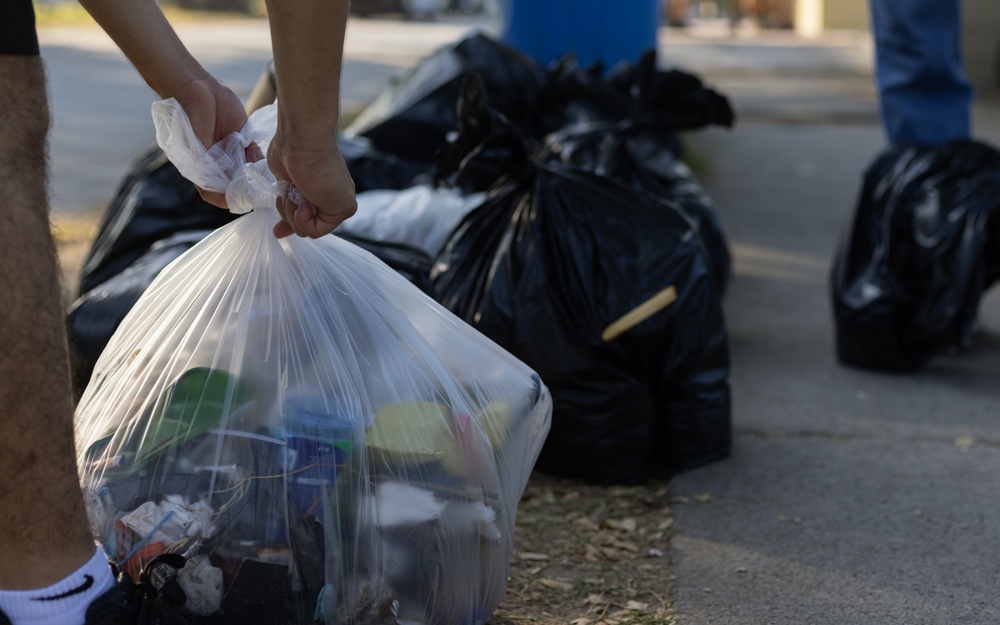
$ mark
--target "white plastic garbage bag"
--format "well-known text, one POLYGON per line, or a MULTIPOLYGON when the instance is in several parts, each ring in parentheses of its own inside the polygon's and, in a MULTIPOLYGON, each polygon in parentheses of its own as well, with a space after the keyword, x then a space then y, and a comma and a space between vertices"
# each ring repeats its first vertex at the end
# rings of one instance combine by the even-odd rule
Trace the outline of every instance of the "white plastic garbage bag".
POLYGON ((340 232, 378 242, 401 244, 423 251, 432 258, 436 257, 448 236, 461 219, 484 201, 486 193, 475 193, 464 195, 459 190, 447 188, 440 189, 427 185, 418 185, 402 190, 373 190, 357 194, 358 208, 356 214, 337 228, 340 232))
POLYGON ((162 271, 130 312, 103 352, 76 413, 79 466, 92 523, 109 556, 134 578, 143 572, 164 585, 174 576, 188 601, 182 609, 239 624, 370 623, 481 624, 505 594, 517 504, 549 427, 551 404, 548 391, 533 371, 434 302, 370 254, 337 237, 276 239, 270 231, 279 218, 273 200, 284 190, 262 163, 244 163, 245 147, 254 141, 264 149, 275 128, 273 106, 253 114, 245 130, 207 151, 194 138, 181 107, 170 101, 156 104, 158 139, 169 157, 195 184, 225 193, 232 207, 250 212, 206 238, 162 271))

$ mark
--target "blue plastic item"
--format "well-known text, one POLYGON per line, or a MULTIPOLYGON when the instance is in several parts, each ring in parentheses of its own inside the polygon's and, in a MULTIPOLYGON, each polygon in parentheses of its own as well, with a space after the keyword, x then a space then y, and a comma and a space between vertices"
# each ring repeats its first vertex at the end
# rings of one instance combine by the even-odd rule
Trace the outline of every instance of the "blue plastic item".
POLYGON ((568 53, 573 52, 583 67, 599 61, 609 68, 621 61, 636 61, 645 50, 656 47, 658 26, 660 22, 660 0, 506 0, 502 40, 546 65, 568 53))
POLYGON ((323 500, 329 496, 328 490, 334 488, 340 469, 344 466, 353 443, 355 418, 330 412, 321 398, 311 400, 300 398, 286 402, 284 423, 287 448, 285 467, 288 476, 287 487, 295 506, 303 516, 314 515, 323 519, 323 500))

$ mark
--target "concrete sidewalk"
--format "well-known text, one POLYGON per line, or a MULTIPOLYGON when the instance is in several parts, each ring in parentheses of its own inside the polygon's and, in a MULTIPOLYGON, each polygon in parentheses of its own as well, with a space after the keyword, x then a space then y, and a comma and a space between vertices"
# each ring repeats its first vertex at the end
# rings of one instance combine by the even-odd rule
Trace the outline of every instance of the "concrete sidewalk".
MULTIPOLYGON (((735 256, 735 277, 725 300, 732 355, 734 446, 731 459, 676 477, 675 533, 672 548, 677 625, 770 625, 1000 623, 1000 495, 1000 298, 994 293, 982 305, 982 331, 966 354, 940 359, 916 375, 887 375, 845 368, 836 362, 828 274, 839 237, 850 224, 863 170, 884 146, 870 75, 870 42, 845 34, 809 44, 785 35, 744 39, 667 32, 661 41, 664 60, 693 71, 731 98, 740 120, 733 131, 708 131, 694 135, 689 143, 710 165, 701 179, 726 224, 735 256)), ((976 136, 996 143, 1000 130, 996 102, 978 106, 976 136)))

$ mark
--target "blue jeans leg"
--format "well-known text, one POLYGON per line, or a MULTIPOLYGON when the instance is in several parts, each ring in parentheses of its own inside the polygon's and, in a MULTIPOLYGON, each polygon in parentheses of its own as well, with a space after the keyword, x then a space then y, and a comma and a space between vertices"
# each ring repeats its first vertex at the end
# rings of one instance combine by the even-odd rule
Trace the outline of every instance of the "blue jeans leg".
POLYGON ((883 124, 889 140, 893 145, 939 145, 955 139, 967 139, 970 135, 970 113, 973 90, 965 74, 962 62, 961 15, 960 0, 869 0, 875 43, 875 76, 883 124))

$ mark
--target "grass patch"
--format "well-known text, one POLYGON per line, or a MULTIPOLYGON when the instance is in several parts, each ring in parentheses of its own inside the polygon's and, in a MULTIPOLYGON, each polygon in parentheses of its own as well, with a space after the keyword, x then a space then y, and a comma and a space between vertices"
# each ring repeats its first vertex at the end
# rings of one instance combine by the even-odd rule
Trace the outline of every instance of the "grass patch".
POLYGON ((96 26, 96 22, 77 2, 58 2, 56 3, 35 3, 34 7, 35 11, 36 25, 40 27, 63 26, 96 26))
POLYGON ((55 242, 60 270, 64 304, 68 305, 74 300, 80 277, 80 273, 93 241, 97 234, 104 207, 98 206, 78 214, 62 215, 53 215, 51 225, 52 234, 55 242))
MULTIPOLYGON (((41 28, 47 27, 70 26, 98 26, 93 19, 82 6, 75 1, 70 0, 47 3, 35 3, 36 25, 41 28)), ((254 9, 251 14, 239 12, 217 11, 203 11, 183 9, 174 5, 167 5, 161 7, 168 20, 172 23, 196 22, 241 19, 255 19, 265 16, 263 0, 254 4, 254 9)))
POLYGON ((513 557, 506 597, 486 625, 673 625, 673 610, 670 600, 673 583, 667 554, 672 524, 667 483, 652 483, 640 486, 603 486, 533 474, 519 505, 513 557))

